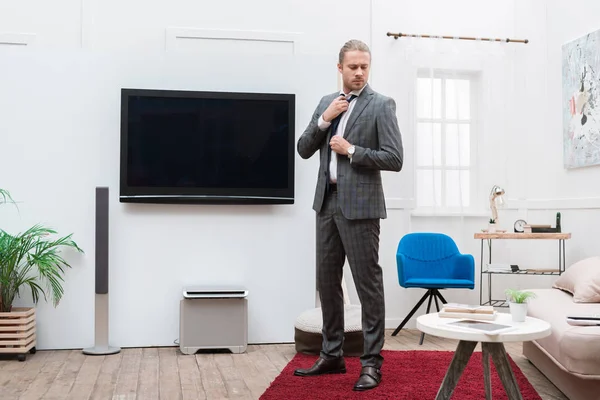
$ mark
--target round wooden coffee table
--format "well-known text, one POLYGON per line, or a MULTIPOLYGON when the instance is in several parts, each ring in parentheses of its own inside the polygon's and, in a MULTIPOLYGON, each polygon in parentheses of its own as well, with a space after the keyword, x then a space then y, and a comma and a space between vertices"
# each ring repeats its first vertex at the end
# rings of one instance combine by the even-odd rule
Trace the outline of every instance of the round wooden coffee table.
POLYGON ((518 342, 529 341, 543 338, 551 334, 551 328, 549 323, 539 319, 527 317, 525 322, 513 322, 509 313, 498 313, 496 319, 492 321, 481 321, 511 326, 511 330, 495 334, 482 333, 462 328, 448 326, 447 324, 460 319, 440 318, 436 312, 417 317, 417 328, 424 333, 440 337, 459 340, 454 356, 436 396, 436 400, 450 399, 458 381, 472 354, 478 342, 482 343, 482 354, 486 400, 491 400, 491 386, 489 362, 490 356, 496 367, 498 374, 505 389, 509 399, 523 399, 510 364, 503 342, 518 342))

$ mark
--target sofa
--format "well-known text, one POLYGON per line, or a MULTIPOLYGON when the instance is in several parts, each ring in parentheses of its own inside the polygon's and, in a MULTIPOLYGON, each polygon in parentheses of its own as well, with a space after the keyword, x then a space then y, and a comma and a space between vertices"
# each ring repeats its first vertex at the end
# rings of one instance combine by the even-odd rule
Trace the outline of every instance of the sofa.
POLYGON ((551 326, 551 335, 541 339, 523 343, 523 355, 535 366, 560 390, 571 400, 600 400, 600 326, 571 326, 566 321, 567 316, 581 316, 600 315, 600 257, 592 257, 573 264, 555 281, 551 288, 539 289, 528 289, 536 294, 536 298, 529 300, 528 315, 549 322, 551 326))

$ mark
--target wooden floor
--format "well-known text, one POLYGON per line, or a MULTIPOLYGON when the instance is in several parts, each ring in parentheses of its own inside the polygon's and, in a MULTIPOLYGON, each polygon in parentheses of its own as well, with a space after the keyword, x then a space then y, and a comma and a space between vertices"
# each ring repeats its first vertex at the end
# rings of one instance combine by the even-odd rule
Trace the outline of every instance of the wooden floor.
MULTIPOLYGON (((258 399, 295 353, 294 344, 274 344, 270 345, 250 345, 247 352, 239 355, 225 354, 199 354, 192 356, 182 355, 176 347, 158 348, 126 348, 116 355, 106 356, 86 356, 79 350, 40 351, 33 355, 29 355, 26 362, 20 362, 15 359, 0 358, 0 400, 25 399, 65 399, 84 400, 88 399, 141 400, 164 399, 168 400, 187 399, 258 399)), ((418 345, 419 331, 402 330, 398 336, 391 338, 391 331, 387 332, 385 349, 396 350, 420 349, 427 350, 455 350, 456 341, 427 336, 423 345, 418 345)), ((507 345, 507 351, 519 366, 543 399, 566 399, 521 353, 521 343, 507 345)), ((475 351, 482 351, 479 344, 475 351)))

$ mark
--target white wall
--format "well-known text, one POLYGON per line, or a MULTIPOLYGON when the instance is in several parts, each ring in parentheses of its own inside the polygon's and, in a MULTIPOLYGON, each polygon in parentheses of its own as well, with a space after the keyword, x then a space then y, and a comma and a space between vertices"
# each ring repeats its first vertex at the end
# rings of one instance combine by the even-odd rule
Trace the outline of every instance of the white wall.
POLYGON ((592 198, 596 209, 599 205, 600 186, 589 183, 598 181, 600 169, 596 167, 572 169, 563 169, 562 144, 562 112, 564 105, 564 97, 562 91, 562 46, 567 43, 600 29, 600 24, 595 17, 600 10, 600 4, 591 0, 578 0, 568 5, 563 2, 551 0, 547 2, 539 0, 531 2, 521 2, 522 18, 519 24, 521 30, 539 43, 535 48, 535 52, 528 62, 527 76, 532 85, 527 92, 538 99, 530 110, 530 120, 535 121, 539 129, 532 129, 528 144, 528 150, 539 149, 545 154, 554 154, 558 156, 549 158, 548 163, 537 162, 530 165, 529 174, 532 178, 545 176, 549 179, 531 179, 528 197, 559 199, 575 199, 571 204, 584 205, 580 199, 592 198))
POLYGON ((75 268, 67 274, 65 301, 55 310, 43 305, 39 309, 40 347, 80 347, 92 340, 94 233, 94 186, 103 184, 111 188, 110 252, 111 332, 113 340, 123 346, 172 344, 177 337, 178 305, 183 285, 242 285, 249 289, 250 337, 252 341, 290 340, 294 316, 313 304, 314 219, 309 206, 314 167, 306 162, 297 174, 298 202, 292 206, 187 206, 122 204, 118 202, 119 152, 119 91, 121 87, 161 88, 290 92, 298 95, 299 129, 320 86, 327 86, 329 77, 316 75, 311 83, 302 85, 288 78, 288 74, 300 75, 295 62, 319 64, 319 60, 303 57, 246 57, 244 71, 237 71, 232 57, 224 57, 213 65, 186 55, 164 57, 156 54, 130 55, 120 53, 40 51, 33 53, 4 51, 0 79, 5 90, 0 96, 7 114, 3 120, 3 170, 11 172, 3 176, 3 184, 20 202, 20 219, 12 207, 3 207, 3 226, 10 230, 19 230, 39 220, 49 224, 62 233, 75 232, 75 238, 87 255, 70 257, 75 268), (262 68, 266 61, 279 72, 274 73, 262 68))
MULTIPOLYGON (((382 224, 382 241, 381 256, 386 278, 386 300, 387 327, 396 327, 423 294, 422 290, 407 290, 398 286, 395 254, 399 239, 406 233, 412 231, 440 231, 453 236, 462 252, 474 254, 479 265, 479 244, 472 235, 486 225, 488 217, 486 198, 492 185, 505 182, 510 171, 505 161, 507 156, 500 150, 507 138, 510 111, 506 106, 506 98, 511 95, 512 63, 515 58, 513 45, 404 38, 396 40, 385 35, 389 32, 395 33, 487 37, 514 37, 514 9, 512 1, 490 13, 489 6, 483 2, 465 0, 451 3, 431 0, 416 3, 375 0, 373 4, 373 29, 374 75, 373 84, 396 99, 405 148, 405 162, 403 172, 397 176, 386 175, 385 183, 389 209, 389 219, 382 224), (480 75, 482 101, 485 105, 480 109, 479 127, 476 191, 481 201, 463 218, 424 214, 415 209, 416 185, 414 178, 414 79, 419 68, 452 68, 475 72, 480 75)), ((479 276, 475 275, 477 283, 475 290, 453 290, 443 294, 450 301, 479 302, 479 276)), ((407 327, 415 327, 413 318, 407 327)))
MULTIPOLYGON (((463 1, 450 3, 431 0, 409 6, 404 2, 373 1, 373 48, 378 62, 374 63, 376 84, 383 87, 399 101, 399 118, 405 133, 405 143, 409 149, 412 145, 412 74, 415 68, 450 63, 459 68, 480 70, 482 76, 483 106, 482 124, 478 139, 478 190, 482 215, 477 210, 462 217, 428 215, 414 211, 413 166, 408 153, 403 174, 396 182, 386 181, 391 218, 385 223, 390 235, 382 239, 382 256, 385 260, 388 326, 392 327, 403 318, 423 292, 411 293, 397 286, 394 255, 398 237, 409 231, 442 231, 454 237, 462 251, 474 254, 479 272, 480 241, 473 239, 473 234, 486 226, 489 211, 486 204, 487 194, 495 183, 507 189, 508 205, 499 211, 502 228, 511 229, 515 219, 523 218, 532 223, 554 223, 556 212, 562 212, 563 231, 572 232, 573 238, 566 244, 566 266, 583 258, 598 254, 595 239, 600 231, 592 221, 600 217, 599 186, 594 184, 600 176, 600 169, 596 167, 567 170, 563 169, 562 138, 561 45, 599 28, 595 17, 599 6, 590 0, 568 5, 558 1, 505 2, 491 7, 489 2, 463 1), (498 44, 465 42, 453 44, 411 39, 394 40, 384 36, 386 31, 422 34, 529 39, 529 44, 498 44), (416 52, 410 46, 423 48, 437 46, 433 56, 416 52), (489 58, 485 58, 485 45, 491 48, 489 58)), ((494 241, 494 262, 507 262, 530 268, 554 268, 558 262, 557 241, 494 241)), ((494 276, 493 298, 502 298, 503 287, 549 287, 557 277, 527 276, 494 276)), ((479 302, 479 273, 474 291, 448 291, 446 297, 456 301, 479 302)), ((414 319, 408 326, 414 328, 414 319)))
MULTIPOLYGON (((296 160, 296 205, 258 207, 125 205, 118 203, 119 90, 121 86, 246 91, 284 91, 297 93, 297 137, 301 134, 320 96, 336 89, 335 62, 340 45, 350 37, 368 41, 373 51, 372 87, 395 98, 405 147, 405 168, 400 174, 386 173, 384 179, 389 208, 388 219, 382 221, 380 261, 384 270, 388 327, 395 327, 421 295, 421 291, 401 289, 397 282, 395 254, 399 239, 408 231, 438 230, 453 235, 462 251, 479 256, 479 244, 472 235, 487 224, 486 195, 493 183, 505 186, 511 201, 500 217, 509 229, 517 216, 541 223, 552 223, 555 211, 563 211, 563 227, 574 235, 567 245, 567 264, 596 253, 593 240, 598 206, 597 167, 568 171, 562 169, 561 73, 561 44, 596 29, 592 1, 576 0, 578 8, 553 1, 491 3, 472 0, 455 2, 429 1, 355 0, 343 3, 263 0, 256 2, 129 1, 72 0, 50 5, 38 0, 22 4, 0 3, 0 43, 29 44, 25 46, 0 46, 0 103, 4 112, 0 119, 2 188, 10 190, 21 203, 18 215, 12 207, 0 207, 1 226, 10 231, 22 230, 36 222, 48 223, 62 233, 74 232, 86 255, 67 254, 75 268, 67 273, 65 298, 58 308, 43 303, 38 306, 39 348, 79 348, 93 344, 94 186, 108 185, 111 190, 111 341, 120 346, 171 345, 178 334, 178 303, 183 285, 203 283, 242 284, 250 289, 250 342, 293 341, 293 321, 300 312, 314 305, 314 214, 311 209, 318 160, 296 160), (485 95, 479 151, 478 192, 482 198, 480 212, 461 217, 414 215, 412 80, 415 69, 429 61, 481 71, 485 95), (490 45, 488 58, 486 43, 460 43, 460 57, 426 57, 407 50, 411 40, 386 37, 387 31, 491 37, 529 38, 530 44, 490 45)), ((495 244, 494 255, 524 265, 555 265, 556 243, 505 243, 495 244)), ((498 285, 547 287, 553 278, 520 277, 498 285)), ((474 291, 448 292, 448 300, 478 302, 479 284, 474 291)), ((357 301, 353 284, 349 283, 351 299, 357 301)), ((454 45, 444 44, 440 48, 452 53, 454 45)), ((423 39, 418 46, 433 46, 423 39)))
MULTIPOLYGON (((195 284, 220 285, 241 284, 249 289, 249 339, 252 343, 293 341, 293 322, 299 313, 314 306, 314 213, 311 209, 318 160, 305 161, 296 156, 296 204, 289 206, 188 206, 120 204, 118 199, 120 87, 296 93, 296 132, 299 137, 321 96, 337 89, 335 62, 340 43, 352 34, 368 41, 369 24, 362 29, 337 27, 333 32, 326 23, 334 8, 321 7, 322 14, 296 4, 293 14, 274 1, 203 4, 192 2, 84 2, 49 10, 38 1, 40 15, 30 19, 31 4, 1 10, 0 25, 7 30, 3 37, 15 43, 29 40, 30 46, 0 46, 0 101, 4 112, 0 123, 2 184, 20 202, 19 211, 5 206, 0 211, 3 228, 17 232, 40 220, 65 234, 72 232, 86 255, 66 254, 74 268, 67 273, 64 299, 56 310, 49 304, 38 305, 38 348, 78 348, 93 345, 94 277, 94 186, 111 187, 110 254, 110 341, 119 346, 171 345, 178 336, 178 313, 182 287, 195 284), (175 39, 176 33, 193 35, 196 39, 175 39), (55 15, 53 27, 44 23, 55 15), (241 41, 220 38, 253 39, 241 41)), ((358 12, 368 13, 368 5, 357 1, 341 17, 348 18, 358 12)), ((18 303, 31 304, 26 295, 18 303)))

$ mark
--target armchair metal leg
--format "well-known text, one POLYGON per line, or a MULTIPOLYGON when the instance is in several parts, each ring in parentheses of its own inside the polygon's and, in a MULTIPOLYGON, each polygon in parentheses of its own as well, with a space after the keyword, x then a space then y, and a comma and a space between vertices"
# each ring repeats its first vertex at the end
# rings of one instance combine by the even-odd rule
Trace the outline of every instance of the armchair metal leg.
POLYGON ((401 323, 394 331, 391 336, 396 336, 399 332, 410 319, 423 303, 428 297, 432 295, 431 293, 433 289, 429 289, 410 312, 401 323))
MULTIPOLYGON (((425 312, 429 313, 431 308, 432 300, 436 301, 435 302, 436 309, 439 313, 440 307, 438 301, 438 297, 442 304, 446 304, 447 302, 441 294, 438 289, 428 289, 427 291, 419 301, 401 323, 394 331, 391 336, 396 336, 399 332, 415 313, 426 300, 428 300, 427 311, 425 312)), ((419 344, 422 345, 424 338, 425 334, 421 333, 419 344)))
MULTIPOLYGON (((432 293, 429 297, 426 313, 428 314, 430 311, 431 307, 432 299, 435 299, 436 303, 436 308, 437 306, 437 296, 436 296, 434 291, 432 291, 432 293)), ((425 334, 423 331, 420 336, 419 346, 420 345, 422 345, 424 338, 425 334)))
MULTIPOLYGON (((436 309, 438 313, 440 310, 439 304, 438 301, 438 296, 442 302, 442 304, 446 304, 446 301, 439 291, 438 289, 431 289, 427 292, 431 291, 431 295, 429 298, 428 306, 427 309, 427 313, 431 312, 430 311, 431 299, 433 298, 435 301, 436 309)), ((425 333, 423 331, 420 336, 419 346, 420 345, 422 345, 424 340, 425 333)))
POLYGON ((440 292, 439 291, 438 289, 434 289, 436 293, 436 294, 440 299, 443 304, 446 304, 447 302, 440 292))

